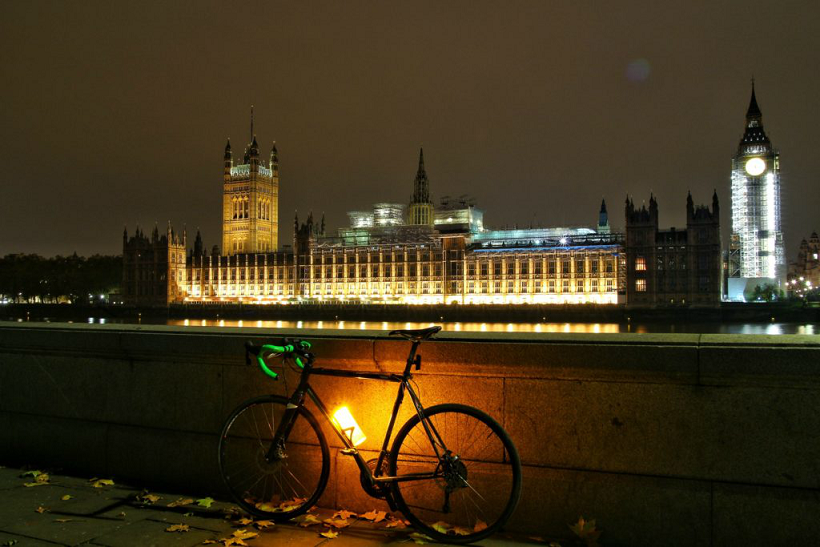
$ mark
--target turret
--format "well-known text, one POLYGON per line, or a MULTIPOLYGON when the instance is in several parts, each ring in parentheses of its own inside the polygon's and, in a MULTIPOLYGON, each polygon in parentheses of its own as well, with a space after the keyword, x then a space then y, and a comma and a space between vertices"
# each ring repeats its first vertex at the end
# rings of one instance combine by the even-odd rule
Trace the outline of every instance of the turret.
POLYGON ((269 165, 274 177, 278 176, 279 163, 278 160, 278 153, 275 140, 270 153, 270 160, 269 165))
POLYGON ((259 149, 257 141, 255 134, 250 145, 249 152, 249 157, 250 169, 252 172, 257 171, 260 163, 259 154, 259 149))
POLYGON ((691 195, 691 190, 687 196, 687 202, 686 206, 687 216, 687 221, 691 221, 694 217, 694 206, 693 199, 691 195))
POLYGON ((714 189, 712 201, 713 210, 712 212, 715 218, 719 220, 719 202, 718 197, 716 191, 716 189, 714 189))
POLYGON ((599 234, 606 234, 610 233, 610 229, 608 219, 608 214, 604 198, 602 200, 601 207, 599 213, 598 226, 597 230, 599 234))
POLYGON ((226 181, 230 180, 230 173, 232 166, 233 168, 232 152, 230 143, 230 139, 228 139, 225 149, 224 158, 224 177, 226 181))

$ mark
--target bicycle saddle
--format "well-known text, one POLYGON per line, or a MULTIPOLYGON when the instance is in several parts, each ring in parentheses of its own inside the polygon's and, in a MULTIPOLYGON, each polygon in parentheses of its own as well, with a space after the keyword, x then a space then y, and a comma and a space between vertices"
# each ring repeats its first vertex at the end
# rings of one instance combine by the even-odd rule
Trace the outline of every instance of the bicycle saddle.
POLYGON ((400 336, 409 340, 418 341, 426 340, 443 329, 441 326, 433 326, 423 329, 399 330, 394 330, 389 333, 390 336, 400 336))

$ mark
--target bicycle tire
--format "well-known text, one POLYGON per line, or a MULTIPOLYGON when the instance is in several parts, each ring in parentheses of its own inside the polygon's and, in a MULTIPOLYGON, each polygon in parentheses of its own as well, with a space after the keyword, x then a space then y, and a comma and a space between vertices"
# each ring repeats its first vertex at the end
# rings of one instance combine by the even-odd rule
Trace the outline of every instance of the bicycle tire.
POLYGON ((515 510, 521 494, 521 465, 517 449, 507 433, 496 420, 480 410, 461 404, 441 404, 425 410, 425 416, 438 432, 447 450, 451 451, 451 457, 438 459, 418 415, 411 417, 397 433, 390 452, 389 472, 393 477, 404 474, 434 471, 441 476, 435 478, 392 483, 392 493, 398 508, 417 530, 437 541, 453 543, 469 543, 481 540, 500 530, 515 510), (449 499, 449 512, 445 511, 445 499, 449 499))
POLYGON ((304 407, 300 408, 282 453, 282 458, 270 463, 265 457, 271 445, 273 433, 287 406, 287 398, 270 395, 247 400, 234 410, 224 424, 219 438, 218 457, 220 472, 229 492, 239 506, 256 517, 283 522, 307 512, 318 500, 327 485, 330 466, 330 457, 327 441, 315 417, 304 407))

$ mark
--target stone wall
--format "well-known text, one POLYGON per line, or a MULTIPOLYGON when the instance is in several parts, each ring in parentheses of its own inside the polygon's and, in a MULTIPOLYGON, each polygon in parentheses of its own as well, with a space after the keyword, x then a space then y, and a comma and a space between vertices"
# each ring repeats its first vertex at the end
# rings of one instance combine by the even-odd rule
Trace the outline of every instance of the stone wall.
MULTIPOLYGON (((805 545, 816 541, 812 525, 820 511, 820 339, 812 336, 489 334, 444 332, 422 346, 423 364, 416 380, 426 407, 441 402, 461 402, 482 408, 503 423, 518 446, 525 468, 522 501, 508 528, 537 535, 562 537, 578 516, 597 519, 604 545, 805 545)), ((217 435, 225 416, 242 400, 265 392, 285 393, 285 381, 273 382, 244 362, 243 342, 268 340, 271 332, 248 328, 194 328, 153 326, 2 323, 0 327, 0 463, 48 466, 155 487, 180 487, 192 493, 219 494, 223 490, 216 465, 217 435)), ((319 364, 347 369, 401 371, 409 343, 388 339, 382 331, 301 330, 300 336, 313 341, 319 364)), ((347 403, 368 436, 363 452, 377 450, 395 395, 395 383, 315 377, 314 386, 330 408, 347 403)), ((361 493, 354 462, 335 451, 330 483, 321 503, 360 511, 382 506, 361 493)), ((293 390, 295 376, 286 375, 288 387, 293 390)), ((399 424, 410 415, 404 407, 399 424)))

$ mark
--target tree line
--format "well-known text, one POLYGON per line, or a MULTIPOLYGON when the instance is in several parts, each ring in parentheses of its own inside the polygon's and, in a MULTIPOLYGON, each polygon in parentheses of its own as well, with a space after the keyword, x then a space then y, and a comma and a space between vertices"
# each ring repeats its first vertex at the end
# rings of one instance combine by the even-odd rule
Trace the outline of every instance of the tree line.
POLYGON ((74 254, 70 256, 57 256, 50 258, 45 258, 35 254, 11 254, 0 258, 0 296, 2 300, 18 303, 99 303, 107 300, 108 294, 119 291, 122 279, 122 256, 93 255, 87 258, 74 254))

